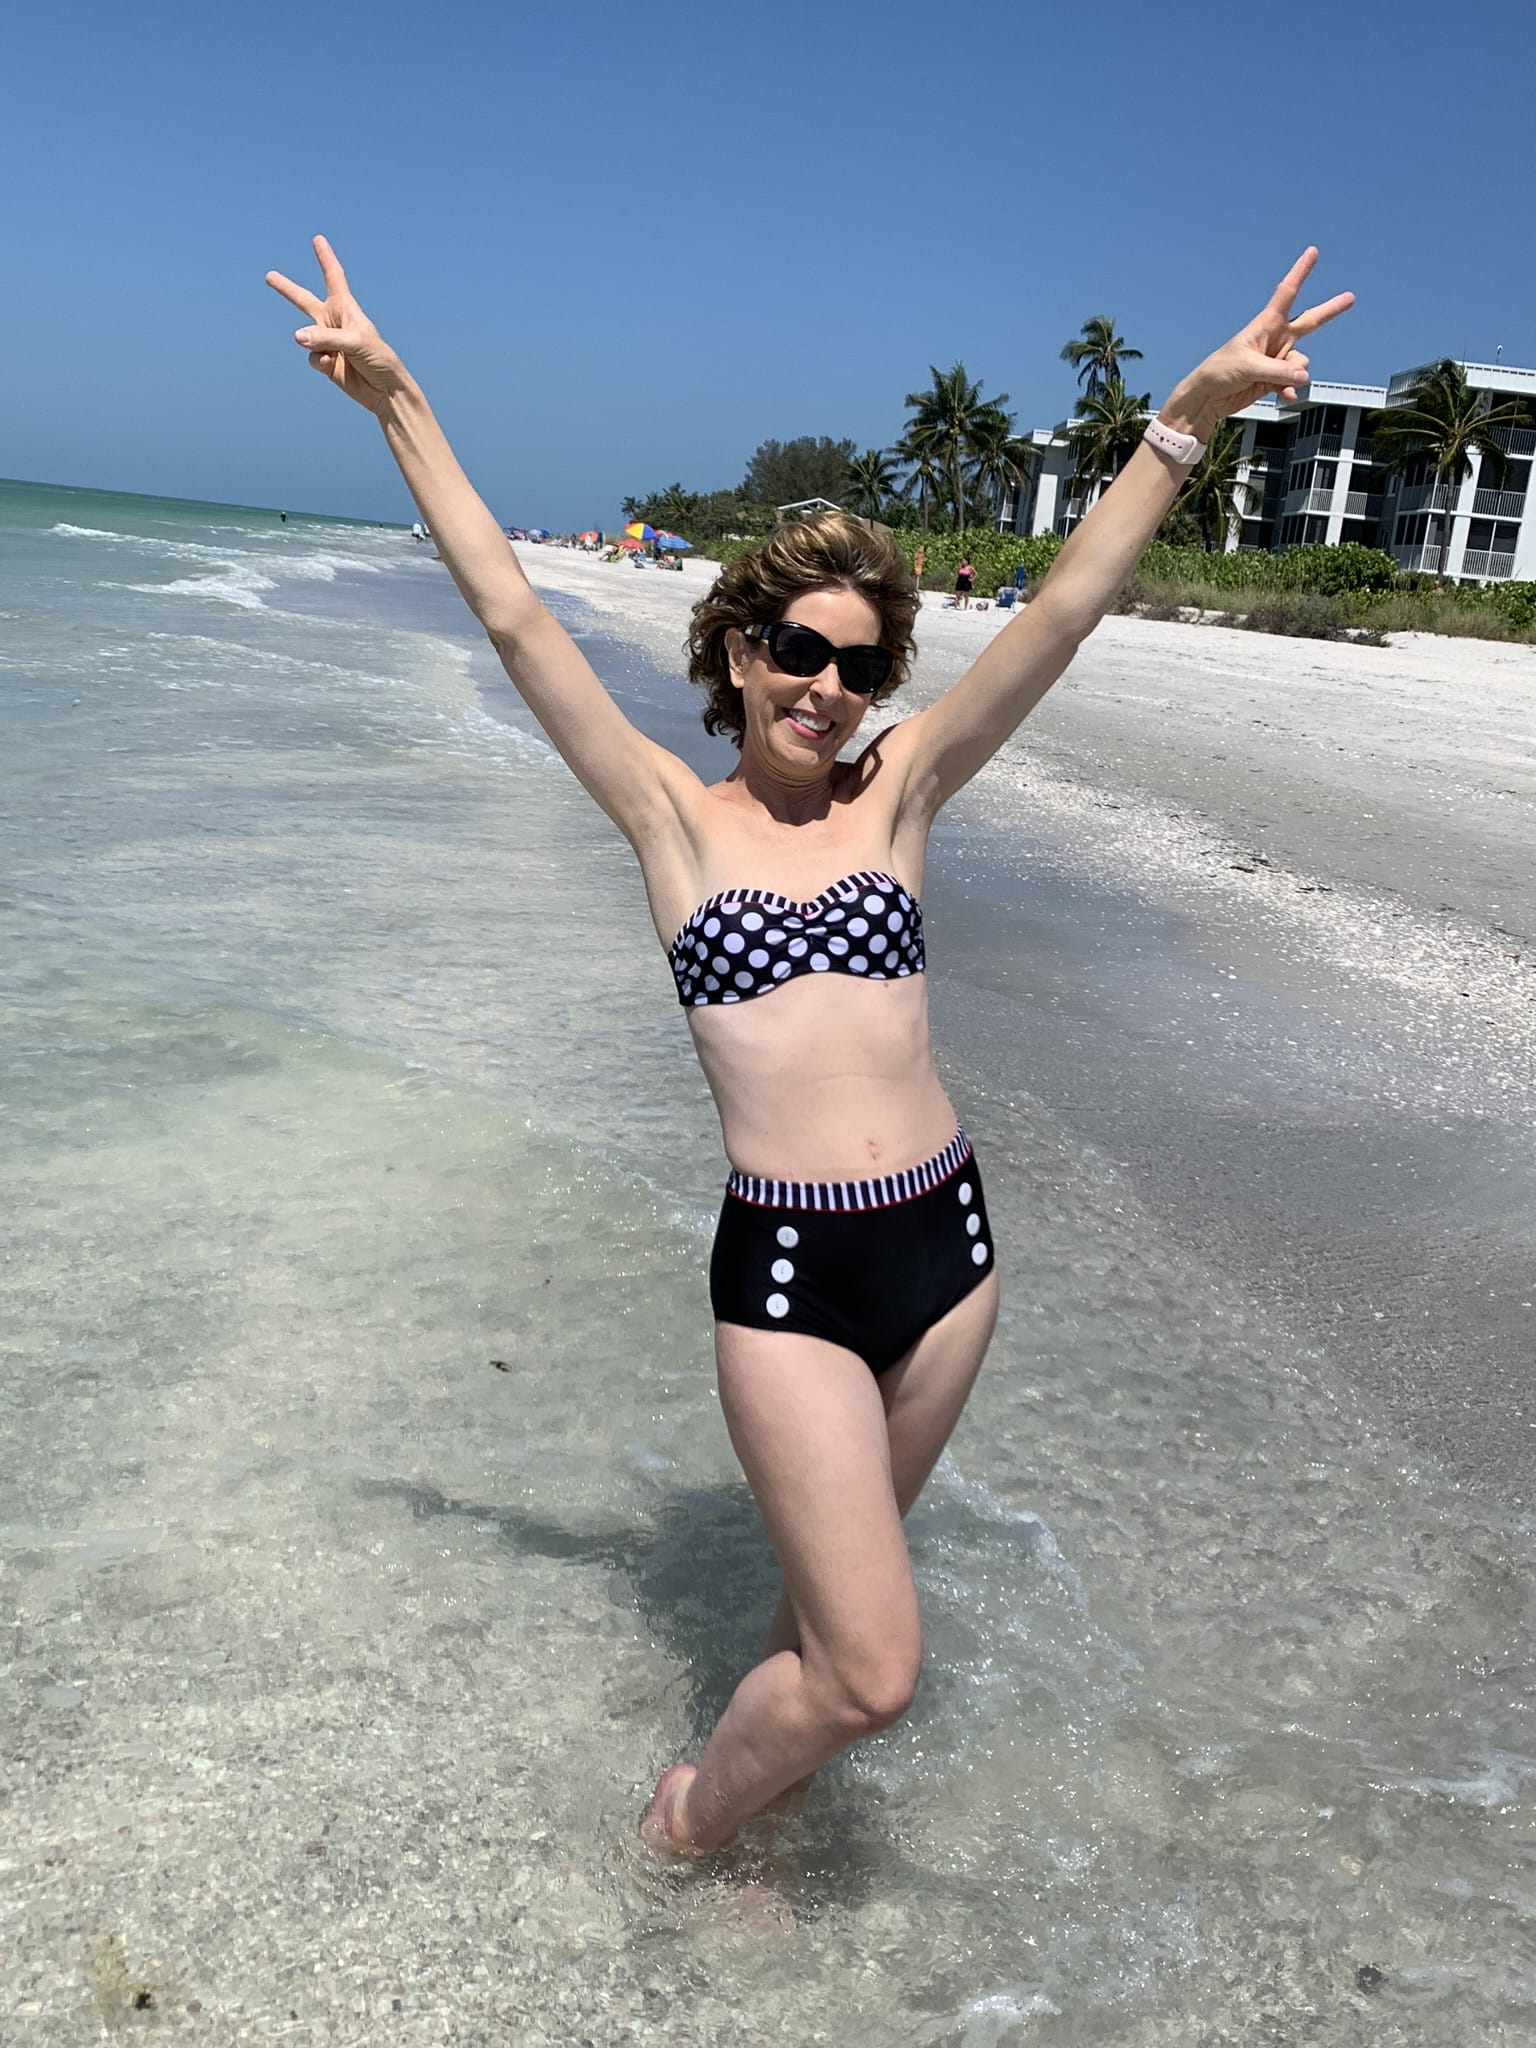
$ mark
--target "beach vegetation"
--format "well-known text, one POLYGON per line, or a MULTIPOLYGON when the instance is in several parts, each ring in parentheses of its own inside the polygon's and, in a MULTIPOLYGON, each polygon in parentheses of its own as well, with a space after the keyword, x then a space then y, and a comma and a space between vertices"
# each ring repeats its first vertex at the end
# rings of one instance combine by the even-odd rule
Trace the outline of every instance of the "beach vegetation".
POLYGON ((924 532, 929 531, 936 510, 943 521, 945 477, 937 432, 924 425, 910 422, 897 447, 898 458, 906 467, 907 473, 900 487, 900 497, 907 504, 915 503, 919 524, 924 532))
POLYGON ((1259 495, 1255 487, 1238 474, 1243 462, 1243 430, 1239 423, 1230 419, 1221 421, 1212 433, 1203 456, 1195 466, 1172 508, 1187 515, 1197 532, 1199 543, 1207 552, 1224 552, 1231 537, 1239 531, 1259 495))
POLYGON ((854 440, 806 435, 783 443, 776 439, 763 440, 750 458, 738 494, 747 502, 776 507, 818 497, 843 505, 852 491, 851 466, 857 453, 854 440))
POLYGON ((1079 384, 1086 382, 1086 395, 1092 397, 1106 384, 1124 381, 1123 363, 1142 359, 1142 352, 1129 346, 1115 331, 1115 322, 1111 316, 1094 316, 1083 323, 1078 338, 1069 341, 1061 350, 1061 360, 1068 362, 1077 370, 1079 384))
POLYGON ((851 489, 846 501, 849 509, 857 514, 886 521, 888 503, 896 491, 899 478, 899 458, 892 449, 867 449, 848 463, 851 489))
POLYGON ((920 462, 943 482, 943 491, 956 528, 967 528, 972 510, 966 479, 974 480, 983 449, 1011 440, 1015 423, 1006 410, 1008 393, 985 399, 980 380, 973 379, 959 360, 945 373, 930 364, 930 386, 905 395, 909 416, 903 439, 909 462, 920 462))
POLYGON ((1065 543, 1055 532, 1028 537, 981 527, 964 530, 897 531, 894 537, 911 563, 920 543, 924 549, 923 588, 950 591, 958 563, 967 556, 973 565, 976 592, 984 598, 997 588, 1014 582, 1016 571, 1023 568, 1029 589, 1038 586, 1065 543))
POLYGON ((968 523, 990 527, 997 507, 1004 503, 1010 490, 1027 491, 1041 464, 1041 453, 1030 440, 1017 436, 1013 417, 999 409, 983 415, 972 430, 970 456, 964 481, 968 499, 968 523))
POLYGON ((1073 497, 1087 500, 1098 486, 1114 478, 1130 459, 1143 439, 1151 406, 1151 393, 1132 395, 1118 377, 1103 382, 1077 402, 1074 420, 1066 431, 1073 455, 1074 471, 1070 487, 1073 497))

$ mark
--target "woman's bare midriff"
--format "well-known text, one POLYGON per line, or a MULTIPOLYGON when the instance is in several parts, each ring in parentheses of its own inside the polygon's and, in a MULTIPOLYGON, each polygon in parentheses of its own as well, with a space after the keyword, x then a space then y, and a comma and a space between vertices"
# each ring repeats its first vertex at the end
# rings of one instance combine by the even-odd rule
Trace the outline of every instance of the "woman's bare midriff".
POLYGON ((800 1180, 864 1179, 895 1172, 929 1159, 952 1139, 958 1121, 935 1071, 929 1039, 926 979, 920 974, 883 983, 830 974, 800 977, 769 994, 736 1004, 700 1006, 687 1012, 696 1048, 719 1113, 726 1155, 734 1168, 760 1177, 800 1180))

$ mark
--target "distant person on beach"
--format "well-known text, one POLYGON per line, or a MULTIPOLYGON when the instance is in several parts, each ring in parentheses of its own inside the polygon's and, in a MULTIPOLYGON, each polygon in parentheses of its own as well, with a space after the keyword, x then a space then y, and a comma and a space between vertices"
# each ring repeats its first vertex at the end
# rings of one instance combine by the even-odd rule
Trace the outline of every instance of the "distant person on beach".
POLYGON ((915 715, 884 721, 851 760, 840 760, 874 706, 883 708, 908 676, 917 603, 911 571, 890 537, 839 513, 784 526, 725 569, 692 612, 689 676, 705 692, 704 725, 740 749, 730 773, 710 785, 630 723, 560 622, 542 603, 456 460, 419 387, 358 306, 329 243, 316 237, 324 298, 273 271, 267 281, 304 316, 295 338, 317 370, 374 415, 449 569, 515 685, 583 786, 635 848, 655 923, 718 1111, 731 1168, 709 1269, 721 1411, 783 1570, 783 1589, 760 1662, 742 1680, 698 1760, 662 1772, 641 1826, 655 1853, 687 1855, 721 1847, 753 1816, 797 1809, 818 1767, 906 1713, 918 1681, 921 1647, 917 1596, 902 1523, 958 1422, 990 1338, 999 1302, 992 1235, 977 1161, 939 1079, 929 1042, 921 893, 929 831, 940 808, 976 775, 1064 671, 1113 601, 1222 419, 1270 393, 1294 400, 1309 371, 1297 344, 1352 303, 1347 292, 1299 314, 1292 309, 1317 255, 1309 248, 1253 320, 1175 386, 1133 457, 1069 538, 1029 609, 998 632, 956 685, 915 715))
POLYGON ((919 605, 921 604, 921 591, 926 555, 925 544, 920 543, 915 551, 913 567, 913 589, 917 596, 919 605))
POLYGON ((974 584, 974 569, 968 556, 962 558, 956 569, 954 591, 957 608, 968 609, 974 584))

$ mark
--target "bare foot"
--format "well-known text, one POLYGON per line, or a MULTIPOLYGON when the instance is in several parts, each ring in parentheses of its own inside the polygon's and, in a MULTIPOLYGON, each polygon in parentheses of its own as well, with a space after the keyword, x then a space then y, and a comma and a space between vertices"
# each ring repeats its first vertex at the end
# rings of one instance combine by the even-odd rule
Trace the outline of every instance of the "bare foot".
POLYGON ((675 1857, 688 1857, 703 1854, 680 1832, 681 1816, 679 1810, 686 1797, 687 1789, 697 1775, 696 1767, 685 1764, 674 1764, 664 1771, 655 1788, 649 1808, 640 1824, 640 1839, 653 1854, 675 1857))

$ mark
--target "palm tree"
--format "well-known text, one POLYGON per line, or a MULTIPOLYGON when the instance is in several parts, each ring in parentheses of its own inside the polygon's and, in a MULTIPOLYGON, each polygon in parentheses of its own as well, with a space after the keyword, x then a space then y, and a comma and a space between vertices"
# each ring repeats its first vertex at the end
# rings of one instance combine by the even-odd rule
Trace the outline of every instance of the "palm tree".
POLYGON ((654 501, 654 519, 668 532, 679 534, 692 522, 699 505, 698 495, 684 490, 680 483, 673 482, 654 501))
POLYGON ((1495 404, 1492 392, 1470 390, 1461 364, 1443 357, 1425 368, 1406 391, 1404 403, 1381 410, 1372 421, 1375 459, 1380 468, 1400 474, 1418 460, 1425 464, 1433 484, 1444 492, 1438 574, 1444 577, 1451 546, 1455 499, 1471 469, 1473 452, 1480 453, 1495 488, 1502 484, 1507 452, 1499 436, 1531 422, 1524 402, 1517 399, 1495 404))
POLYGON ((963 477, 972 439, 983 421, 1001 412, 1008 402, 1006 392, 993 399, 982 398, 980 382, 971 380, 962 363, 956 362, 946 374, 930 364, 931 386, 925 391, 909 393, 903 402, 913 411, 906 430, 909 439, 915 430, 931 442, 933 456, 946 475, 957 527, 964 531, 966 516, 963 477))
POLYGON ((936 434, 925 428, 911 424, 895 451, 897 458, 908 466, 908 473, 898 490, 903 499, 917 498, 924 532, 928 530, 930 506, 942 505, 945 479, 936 434))
POLYGON ((1230 538, 1249 514, 1256 487, 1236 474, 1242 462, 1242 427, 1231 419, 1221 421, 1213 431, 1204 455, 1191 473, 1176 501, 1173 510, 1187 512, 1198 524, 1206 551, 1224 551, 1230 538))
POLYGON ((849 462, 852 507, 877 520, 887 500, 895 492, 897 485, 897 462, 892 450, 871 448, 849 462))
POLYGON ((1070 340, 1061 351, 1061 359, 1070 363, 1078 370, 1078 382, 1087 379, 1086 394, 1091 397, 1107 384, 1123 380, 1122 364, 1131 360, 1142 360, 1142 352, 1129 347, 1114 331, 1114 319, 1109 316, 1094 316, 1083 323, 1079 339, 1070 340))
POLYGON ((1040 453, 1029 440, 1015 435, 1013 418, 1000 412, 979 421, 971 437, 971 460, 966 479, 976 510, 986 507, 985 516, 1000 516, 1009 490, 1017 486, 1021 494, 1040 467, 1040 453))
POLYGON ((1116 475, 1134 453, 1144 435, 1150 408, 1150 393, 1130 395, 1118 376, 1078 401, 1075 421, 1067 428, 1067 438, 1074 454, 1074 472, 1071 483, 1072 495, 1087 498, 1097 484, 1116 475))

